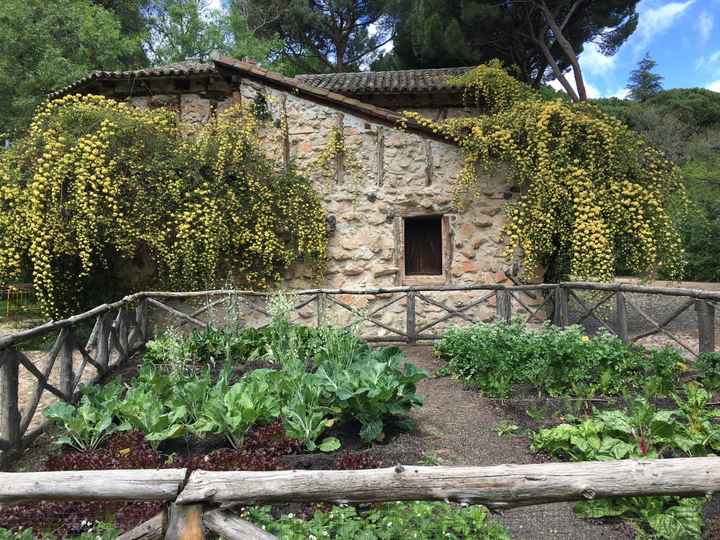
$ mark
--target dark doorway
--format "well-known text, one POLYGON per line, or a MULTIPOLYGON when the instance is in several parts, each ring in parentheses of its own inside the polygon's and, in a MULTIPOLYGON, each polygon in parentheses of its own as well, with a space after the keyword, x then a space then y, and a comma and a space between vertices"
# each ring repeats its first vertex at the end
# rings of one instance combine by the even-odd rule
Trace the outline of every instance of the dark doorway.
POLYGON ((443 275, 442 252, 442 216, 405 217, 404 229, 405 275, 443 275))

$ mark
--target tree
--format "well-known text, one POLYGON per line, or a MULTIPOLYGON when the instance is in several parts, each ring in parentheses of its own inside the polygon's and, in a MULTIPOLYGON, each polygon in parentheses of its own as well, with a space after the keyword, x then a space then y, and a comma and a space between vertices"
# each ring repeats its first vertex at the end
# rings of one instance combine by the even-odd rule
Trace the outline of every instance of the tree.
POLYGON ((151 59, 156 64, 164 64, 185 60, 189 58, 206 59, 215 51, 226 52, 228 48, 226 22, 221 14, 209 8, 207 0, 162 0, 154 3, 148 15, 150 35, 147 45, 151 59))
POLYGON ((630 98, 636 101, 643 102, 659 93, 662 89, 662 76, 652 72, 657 64, 650 56, 648 51, 645 55, 636 68, 631 72, 629 82, 627 86, 630 98))
POLYGON ((251 26, 255 25, 260 16, 264 21, 260 35, 267 36, 280 35, 283 41, 282 55, 294 66, 296 71, 315 72, 341 72, 358 69, 364 64, 371 62, 378 54, 380 49, 394 38, 388 12, 389 0, 248 0, 251 26))
MULTIPOLYGON (((399 60, 393 62, 408 67, 431 67, 472 65, 496 58, 513 67, 519 79, 538 87, 546 76, 548 68, 574 101, 588 99, 578 58, 587 42, 596 42, 604 54, 612 55, 637 27, 636 0, 510 0, 503 2, 492 0, 398 0, 393 5, 393 16, 396 27, 395 54, 399 60), (565 73, 572 67, 574 86, 567 80, 565 73)), ((393 63, 387 58, 380 65, 393 63)))
POLYGON ((93 69, 113 70, 125 67, 124 61, 132 57, 139 47, 139 39, 123 35, 120 22, 114 14, 100 6, 92 4, 86 0, 57 0, 53 2, 42 0, 5 0, 0 15, 0 131, 7 137, 12 137, 26 126, 34 110, 49 93, 85 76, 93 69))

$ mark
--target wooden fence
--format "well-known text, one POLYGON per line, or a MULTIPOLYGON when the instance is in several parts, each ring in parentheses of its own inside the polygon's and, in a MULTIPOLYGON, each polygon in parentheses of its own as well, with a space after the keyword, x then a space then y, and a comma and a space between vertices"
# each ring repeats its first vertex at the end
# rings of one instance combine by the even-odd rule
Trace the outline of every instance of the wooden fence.
MULTIPOLYGON (((321 325, 331 304, 349 315, 349 326, 361 321, 380 332, 363 336, 370 341, 410 343, 438 338, 443 324, 454 322, 465 324, 476 322, 472 309, 486 307, 494 319, 506 321, 518 316, 529 322, 539 322, 550 318, 555 325, 566 326, 569 322, 569 305, 572 300, 580 310, 576 323, 591 320, 627 341, 637 341, 650 335, 662 334, 689 354, 716 350, 715 335, 716 307, 720 301, 720 293, 697 290, 647 287, 623 284, 572 283, 513 286, 485 285, 462 287, 398 287, 382 289, 324 289, 295 291, 294 311, 311 310, 310 323, 321 325), (682 303, 659 322, 629 298, 632 293, 679 299, 682 303), (693 345, 675 335, 668 326, 682 314, 693 308, 698 341, 693 345), (634 310, 651 328, 633 335, 629 332, 626 314, 634 310), (361 312, 351 302, 353 298, 372 296, 380 305, 361 312), (383 321, 380 316, 392 307, 400 309, 400 325, 383 321), (598 311, 610 304, 616 314, 610 322, 598 315, 598 311), (437 298, 438 294, 463 296, 462 305, 437 298), (433 307, 434 313, 420 321, 421 305, 433 307)), ((270 316, 266 304, 270 293, 249 291, 218 290, 195 292, 141 292, 61 321, 52 321, 37 327, 0 338, 0 445, 4 462, 17 450, 29 444, 45 428, 39 421, 39 404, 46 393, 71 403, 77 398, 80 382, 93 383, 105 378, 143 348, 152 333, 151 320, 163 313, 160 327, 189 325, 203 329, 213 323, 201 317, 230 302, 238 302, 246 307, 248 318, 253 314, 266 319, 270 316), (25 344, 39 338, 52 339, 53 343, 40 359, 31 360, 25 344), (29 399, 20 400, 19 385, 21 368, 35 381, 29 399), (80 327, 92 328, 88 341, 80 339, 80 327), (50 382, 50 374, 58 363, 57 383, 50 382), (192 301, 202 304, 193 308, 192 301), (173 308, 172 302, 183 304, 173 308)))
POLYGON ((499 510, 522 506, 566 501, 591 500, 612 497, 670 495, 702 497, 720 490, 720 457, 638 460, 469 467, 396 466, 391 468, 347 471, 327 470, 323 471, 215 472, 198 470, 191 473, 184 469, 84 471, 25 473, 0 473, 0 503, 49 500, 111 500, 162 501, 169 503, 165 511, 121 536, 120 540, 141 539, 199 540, 205 538, 205 528, 230 540, 273 540, 274 536, 246 521, 232 511, 233 506, 262 503, 299 502, 367 503, 372 502, 430 500, 483 505, 499 510))

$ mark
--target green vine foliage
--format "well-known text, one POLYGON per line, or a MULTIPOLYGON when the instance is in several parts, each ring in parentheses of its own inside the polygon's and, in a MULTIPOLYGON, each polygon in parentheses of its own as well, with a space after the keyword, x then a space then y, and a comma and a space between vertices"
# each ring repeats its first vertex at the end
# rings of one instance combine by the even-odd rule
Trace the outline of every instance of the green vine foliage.
POLYGON ((325 217, 321 202, 307 179, 264 157, 257 143, 258 120, 251 110, 235 105, 195 132, 178 121, 176 112, 165 109, 142 110, 104 97, 72 95, 50 102, 37 113, 28 136, 0 154, 0 284, 18 279, 28 268, 46 314, 58 316, 88 305, 103 276, 117 277, 116 267, 139 257, 150 258, 154 268, 151 281, 171 288, 194 289, 225 281, 228 275, 240 276, 237 285, 264 288, 280 279, 283 270, 297 261, 308 263, 321 273, 326 249, 325 217))
POLYGON ((505 230, 509 238, 507 257, 523 254, 526 272, 532 275, 548 269, 560 260, 568 260, 565 277, 609 281, 619 270, 650 274, 662 267, 666 275, 680 277, 684 266, 682 243, 669 212, 672 207, 685 207, 686 195, 678 169, 661 154, 620 122, 587 103, 571 104, 559 99, 547 100, 527 86, 508 75, 499 62, 495 61, 475 69, 456 80, 465 86, 466 105, 477 108, 480 114, 465 118, 453 118, 437 123, 410 112, 407 116, 458 142, 465 155, 465 166, 455 187, 457 204, 461 207, 482 193, 483 186, 478 180, 478 168, 493 173, 501 163, 522 193, 518 202, 508 206, 505 230))

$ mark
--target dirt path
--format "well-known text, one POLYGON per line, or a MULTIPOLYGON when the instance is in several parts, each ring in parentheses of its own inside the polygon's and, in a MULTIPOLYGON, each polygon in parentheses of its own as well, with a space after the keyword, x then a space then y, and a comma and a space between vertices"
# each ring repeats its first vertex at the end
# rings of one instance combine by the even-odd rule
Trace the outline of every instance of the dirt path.
MULTIPOLYGON (((493 465, 515 463, 536 463, 544 460, 530 452, 526 436, 500 436, 495 429, 499 423, 509 418, 495 402, 483 398, 477 392, 463 389, 461 384, 449 377, 425 380, 419 384, 419 391, 425 398, 425 404, 412 414, 418 426, 413 433, 399 436, 383 448, 383 458, 401 463, 424 462, 431 464, 462 465, 493 465)), ((517 509, 504 512, 499 518, 507 527, 514 540, 577 540, 624 539, 633 538, 630 529, 623 523, 602 524, 580 519, 575 516, 572 504, 561 503, 517 509)), ((431 347, 405 347, 408 359, 417 365, 433 372, 444 364, 433 357, 431 347)))

